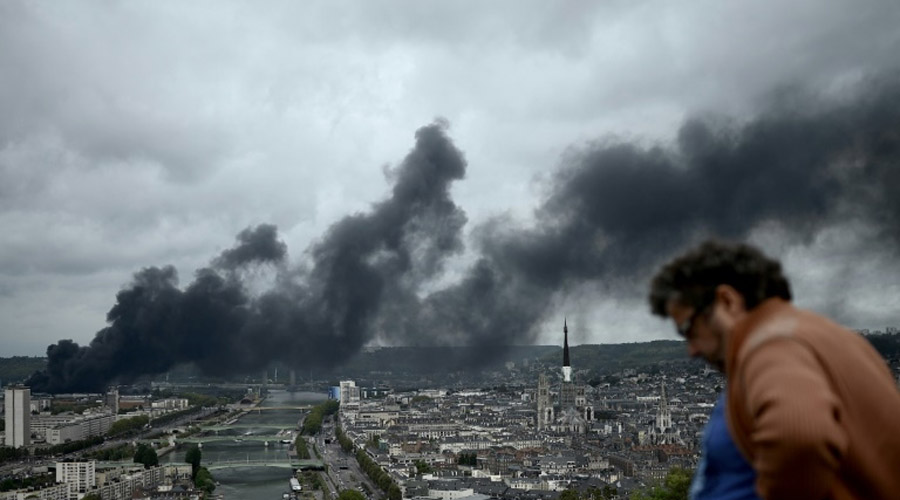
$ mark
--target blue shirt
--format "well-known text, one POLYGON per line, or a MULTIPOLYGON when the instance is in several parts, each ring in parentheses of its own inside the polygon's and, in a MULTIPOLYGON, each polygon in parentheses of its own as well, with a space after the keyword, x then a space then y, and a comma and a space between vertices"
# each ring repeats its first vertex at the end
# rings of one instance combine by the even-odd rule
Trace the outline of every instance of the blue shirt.
POLYGON ((729 432, 725 416, 725 391, 723 390, 711 414, 702 439, 701 459, 693 479, 690 491, 690 500, 760 500, 755 490, 755 472, 737 448, 729 432))

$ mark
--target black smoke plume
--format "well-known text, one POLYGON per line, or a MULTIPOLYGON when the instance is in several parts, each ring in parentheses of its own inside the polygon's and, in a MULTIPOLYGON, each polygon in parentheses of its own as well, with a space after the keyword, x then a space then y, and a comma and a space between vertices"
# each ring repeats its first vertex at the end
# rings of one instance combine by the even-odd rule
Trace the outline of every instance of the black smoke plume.
POLYGON ((609 295, 642 296, 652 271, 673 254, 704 238, 746 239, 753 230, 765 225, 780 226, 803 242, 824 228, 854 220, 877 227, 878 244, 897 254, 900 239, 900 77, 869 80, 852 96, 829 101, 795 90, 782 91, 769 108, 747 124, 730 124, 714 118, 689 120, 681 126, 675 148, 649 147, 614 141, 594 143, 569 151, 547 187, 547 197, 535 211, 536 223, 529 228, 518 227, 500 216, 475 230, 477 250, 481 257, 462 281, 405 308, 406 316, 387 330, 397 343, 409 343, 427 331, 439 342, 480 346, 467 355, 471 363, 493 358, 500 346, 529 343, 535 338, 537 327, 553 308, 556 297, 577 291, 586 284, 611 283, 609 295))
POLYGON ((865 81, 854 93, 831 99, 786 90, 754 119, 740 124, 712 118, 693 118, 682 125, 675 145, 647 147, 620 141, 600 141, 571 149, 551 176, 533 225, 521 227, 501 215, 472 230, 475 261, 460 280, 425 294, 440 278, 448 257, 461 251, 465 216, 449 197, 449 184, 464 177, 466 164, 439 122, 416 132, 416 145, 394 173, 393 193, 366 213, 353 214, 336 223, 310 250, 309 270, 284 270, 285 249, 270 225, 243 232, 235 249, 224 252, 184 290, 178 288, 174 268, 148 268, 136 275, 133 285, 119 293, 105 327, 86 348, 65 340, 48 348, 49 369, 31 379, 36 390, 65 391, 95 389, 109 382, 160 372, 187 360, 212 373, 254 370, 275 360, 327 368, 344 362, 374 339, 405 345, 472 345, 459 360, 423 360, 479 364, 493 358, 504 346, 530 343, 558 297, 591 283, 626 284, 610 293, 639 293, 652 270, 665 258, 697 240, 713 236, 740 240, 762 226, 779 226, 803 242, 825 228, 856 221, 875 227, 879 244, 896 253, 900 241, 900 79, 895 75, 865 81), (242 266, 275 264, 280 270, 277 285, 261 296, 250 297, 240 280, 242 266))
POLYGON ((310 269, 283 270, 286 246, 278 240, 274 225, 262 225, 239 233, 237 245, 213 260, 211 266, 197 271, 193 282, 181 290, 174 267, 150 268, 137 272, 132 283, 117 295, 117 301, 106 317, 109 326, 99 331, 88 347, 64 340, 48 348, 48 370, 35 374, 29 382, 35 391, 60 392, 99 390, 112 381, 128 382, 142 375, 161 373, 180 363, 193 362, 209 374, 250 372, 277 360, 312 367, 330 367, 348 358, 372 337, 372 327, 389 290, 410 290, 439 273, 446 257, 463 249, 460 232, 467 219, 449 197, 450 182, 464 178, 466 162, 447 137, 444 124, 439 122, 417 130, 415 147, 392 173, 394 183, 391 195, 366 213, 348 216, 337 223, 310 250, 312 262, 310 269), (257 297, 252 297, 241 280, 241 269, 265 264, 280 270, 276 287, 257 297))
POLYGON ((273 225, 263 224, 256 227, 243 230, 237 237, 239 245, 231 249, 223 251, 221 255, 213 261, 214 267, 230 270, 234 270, 255 262, 262 263, 279 263, 284 259, 287 253, 287 246, 282 242, 277 240, 277 228, 273 225))

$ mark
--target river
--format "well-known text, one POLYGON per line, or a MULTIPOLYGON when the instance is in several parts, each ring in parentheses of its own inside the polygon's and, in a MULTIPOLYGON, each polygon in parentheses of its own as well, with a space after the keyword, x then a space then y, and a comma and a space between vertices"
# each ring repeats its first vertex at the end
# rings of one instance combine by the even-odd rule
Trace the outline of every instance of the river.
MULTIPOLYGON (((286 468, 250 466, 213 470, 213 476, 219 483, 216 493, 224 493, 226 500, 279 500, 282 493, 289 490, 290 469, 286 468)), ((286 457, 289 445, 271 441, 267 448, 262 442, 246 440, 239 442, 231 441, 206 442, 202 447, 203 462, 211 461, 216 462, 248 460, 257 460, 286 457)), ((283 424, 292 430, 301 416, 299 410, 268 410, 257 413, 250 413, 239 420, 239 424, 283 424)), ((319 403, 327 399, 325 394, 306 392, 289 392, 281 390, 270 390, 268 396, 261 406, 277 406, 313 404, 319 403)), ((277 433, 276 429, 242 427, 229 431, 220 431, 219 434, 232 434, 239 440, 245 433, 267 435, 277 433)), ((174 452, 161 458, 162 463, 183 463, 188 446, 181 446, 174 452)))

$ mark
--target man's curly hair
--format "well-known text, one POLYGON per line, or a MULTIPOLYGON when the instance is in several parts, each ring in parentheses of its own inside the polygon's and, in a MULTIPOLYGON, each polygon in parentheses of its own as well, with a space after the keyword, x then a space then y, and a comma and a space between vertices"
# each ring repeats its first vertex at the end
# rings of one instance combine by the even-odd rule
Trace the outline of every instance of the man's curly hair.
POLYGON ((699 309, 712 303, 717 285, 729 284, 742 295, 747 309, 753 309, 767 298, 778 297, 790 301, 792 297, 789 282, 783 274, 780 262, 767 257, 755 247, 741 243, 731 243, 709 240, 665 265, 652 280, 649 297, 652 313, 663 317, 667 316, 667 303, 674 299, 684 305, 699 309))

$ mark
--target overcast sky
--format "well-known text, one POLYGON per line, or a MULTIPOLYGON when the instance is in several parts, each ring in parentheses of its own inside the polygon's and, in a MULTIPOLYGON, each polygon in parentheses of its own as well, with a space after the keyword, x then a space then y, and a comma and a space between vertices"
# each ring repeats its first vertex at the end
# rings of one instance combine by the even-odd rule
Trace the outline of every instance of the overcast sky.
MULTIPOLYGON (((710 115, 737 122, 754 119, 781 89, 799 87, 831 99, 873 75, 894 71, 900 48, 900 8, 896 1, 506 1, 136 2, 90 1, 43 2, 3 0, 0 13, 0 355, 43 355, 48 344, 67 337, 86 345, 101 328, 118 292, 145 266, 175 265, 183 283, 227 247, 243 229, 263 223, 275 224, 294 264, 305 262, 307 251, 340 217, 368 210, 391 192, 388 172, 413 148, 415 131, 440 116, 450 122, 446 133, 467 160, 466 176, 451 187, 452 200, 466 213, 465 235, 498 215, 528 226, 546 195, 546 185, 570 152, 596 141, 624 141, 646 147, 670 147, 686 118, 710 115)), ((783 259, 800 305, 825 312, 858 329, 900 326, 900 270, 893 247, 881 247, 875 230, 861 221, 823 225, 797 239, 789 226, 763 224, 749 231, 750 240, 783 259)), ((654 317, 634 284, 600 283, 555 297, 537 339, 558 344, 562 318, 568 316, 573 344, 673 339, 672 326, 654 317)), ((453 283, 473 259, 469 243, 434 287, 453 283)))

